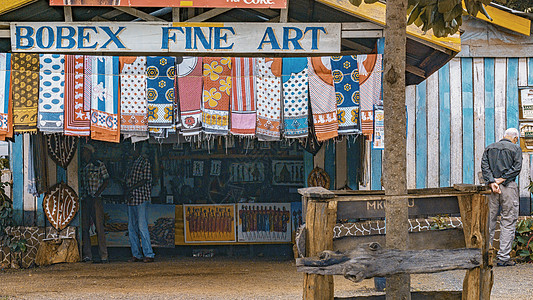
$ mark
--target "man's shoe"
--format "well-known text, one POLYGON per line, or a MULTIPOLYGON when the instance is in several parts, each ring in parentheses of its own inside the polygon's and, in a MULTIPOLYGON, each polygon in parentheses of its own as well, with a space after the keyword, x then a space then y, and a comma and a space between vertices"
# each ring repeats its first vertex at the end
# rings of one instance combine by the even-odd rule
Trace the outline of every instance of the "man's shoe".
POLYGON ((143 260, 144 263, 149 263, 154 262, 154 258, 152 257, 145 257, 143 260))
POLYGON ((109 260, 107 259, 102 259, 100 262, 100 263, 105 264, 109 263, 109 260))
POLYGON ((92 260, 92 258, 91 258, 87 256, 86 258, 85 256, 82 260, 82 262, 86 263, 90 263, 94 262, 92 260))
POLYGON ((503 267, 508 266, 514 266, 517 264, 514 261, 510 260, 505 261, 497 260, 497 266, 503 267))
POLYGON ((133 257, 128 260, 128 262, 141 262, 144 260, 140 258, 138 258, 133 256, 133 257))

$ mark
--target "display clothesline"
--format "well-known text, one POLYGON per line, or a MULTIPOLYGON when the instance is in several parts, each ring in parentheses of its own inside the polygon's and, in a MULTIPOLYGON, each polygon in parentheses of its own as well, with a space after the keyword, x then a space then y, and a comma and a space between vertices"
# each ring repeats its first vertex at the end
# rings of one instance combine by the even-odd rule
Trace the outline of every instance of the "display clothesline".
POLYGON ((257 137, 261 142, 308 137, 309 132, 315 132, 318 142, 342 135, 364 134, 370 136, 374 134, 374 108, 382 104, 382 56, 378 54, 370 55, 297 58, 186 57, 154 56, 147 57, 62 55, 53 54, 0 53, 0 139, 11 138, 13 133, 29 132, 58 133, 76 136, 89 136, 93 139, 118 143, 121 136, 137 141, 153 137, 163 139, 173 135, 181 135, 189 140, 195 136, 226 136, 257 137))

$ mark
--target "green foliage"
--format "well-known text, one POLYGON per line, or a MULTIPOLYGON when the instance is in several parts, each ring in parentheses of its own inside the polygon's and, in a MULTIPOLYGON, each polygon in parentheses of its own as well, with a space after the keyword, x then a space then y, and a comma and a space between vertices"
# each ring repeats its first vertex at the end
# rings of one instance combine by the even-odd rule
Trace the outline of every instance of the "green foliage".
POLYGON ((438 215, 434 217, 431 218, 433 222, 430 227, 431 230, 442 230, 450 228, 450 227, 448 223, 449 219, 449 215, 447 214, 443 214, 445 215, 438 215))
POLYGON ((524 219, 517 222, 515 239, 513 243, 513 250, 517 258, 523 261, 533 261, 533 219, 524 219))
POLYGON ((28 242, 24 239, 18 240, 15 241, 12 236, 8 235, 5 230, 8 226, 13 226, 13 208, 11 199, 5 194, 5 188, 11 184, 6 182, 1 182, 0 185, 0 247, 4 246, 9 248, 12 252, 25 252, 27 248, 26 243, 28 242))
MULTIPOLYGON (((461 0, 408 0, 407 14, 408 18, 407 25, 414 24, 419 27, 424 31, 433 30, 433 34, 438 37, 444 37, 455 34, 459 29, 462 24, 463 9, 461 0)), ((492 0, 465 0, 466 12, 474 17, 479 13, 484 14, 487 18, 491 19, 484 6, 489 4, 492 0)), ((362 0, 349 0, 352 5, 359 6, 362 2, 362 0)), ((367 3, 374 3, 374 0, 363 0, 367 3)))
POLYGON ((533 8, 533 0, 495 0, 491 1, 502 5, 516 10, 528 12, 532 12, 533 8))

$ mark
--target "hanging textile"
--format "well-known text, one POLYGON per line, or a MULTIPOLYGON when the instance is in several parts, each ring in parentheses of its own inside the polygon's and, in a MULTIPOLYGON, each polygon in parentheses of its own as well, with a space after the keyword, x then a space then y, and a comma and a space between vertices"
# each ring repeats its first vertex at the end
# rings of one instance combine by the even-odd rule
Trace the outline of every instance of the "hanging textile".
POLYGON ((357 61, 357 56, 332 56, 331 61, 332 73, 334 85, 337 104, 337 117, 339 126, 338 133, 341 135, 355 134, 360 133, 359 110, 360 101, 359 80, 357 61))
POLYGON ((284 110, 283 114, 284 126, 284 136, 287 138, 300 138, 307 137, 308 131, 308 62, 306 57, 298 58, 283 58, 282 71, 283 93, 283 98, 284 110))
POLYGON ((37 132, 37 116, 39 93, 39 54, 14 53, 11 57, 12 73, 12 77, 11 82, 12 86, 13 118, 14 129, 15 133, 32 132, 37 132))
POLYGON ((81 136, 90 136, 90 105, 88 110, 85 109, 84 100, 84 55, 65 55, 65 88, 64 111, 64 135, 81 136))
POLYGON ((65 59, 64 55, 52 54, 39 54, 40 71, 39 72, 39 93, 38 116, 38 129, 44 133, 48 133, 63 132, 65 81, 65 59))
POLYGON ((203 59, 203 116, 202 120, 205 134, 227 135, 229 128, 229 120, 230 98, 232 86, 231 81, 231 57, 212 57, 203 59))
POLYGON ((372 54, 370 55, 358 55, 357 58, 359 74, 360 91, 361 123, 362 131, 364 135, 371 136, 373 133, 373 123, 374 119, 373 114, 374 105, 382 105, 381 93, 382 79, 382 54, 372 54))
POLYGON ((167 130, 172 128, 174 123, 173 112, 174 108, 175 88, 174 79, 175 81, 175 57, 149 56, 147 60, 146 74, 147 74, 148 125, 152 132, 160 132, 162 128, 167 130))
POLYGON ((35 186, 37 194, 42 194, 48 191, 47 152, 47 139, 42 133, 38 132, 37 134, 30 136, 31 142, 31 146, 33 151, 33 155, 29 158, 33 158, 33 162, 35 182, 35 186))
POLYGON ((203 70, 202 57, 178 57, 176 67, 180 114, 182 128, 181 131, 184 136, 189 136, 198 135, 202 128, 201 120, 202 118, 202 102, 203 80, 202 74, 203 70))
POLYGON ((121 103, 120 107, 121 111, 121 132, 125 138, 138 137, 147 137, 148 133, 147 98, 146 100, 146 57, 119 57, 120 65, 120 77, 121 81, 120 98, 121 103))
POLYGON ((28 161, 26 162, 27 170, 27 193, 32 195, 34 196, 38 196, 37 187, 34 164, 35 160, 33 159, 34 155, 34 149, 33 145, 34 141, 31 137, 36 135, 30 135, 29 139, 28 156, 28 161))
POLYGON ((281 110, 281 88, 282 62, 282 58, 257 58, 256 66, 257 74, 256 80, 257 92, 257 122, 256 135, 259 141, 273 141, 280 140, 281 110))
POLYGON ((255 58, 232 58, 232 68, 231 121, 231 133, 235 135, 252 136, 255 134, 256 124, 256 114, 255 79, 254 74, 255 58))
POLYGON ((330 57, 312 57, 308 58, 309 64, 309 82, 310 100, 313 116, 313 123, 318 141, 324 141, 338 136, 338 127, 336 102, 330 61, 330 57))
POLYGON ((119 58, 108 56, 85 56, 86 73, 90 69, 90 83, 91 87, 90 94, 84 94, 91 99, 91 138, 97 140, 113 142, 120 142, 119 89, 119 58))
POLYGON ((11 95, 10 91, 11 63, 11 54, 7 53, 0 53, 0 140, 4 141, 8 138, 12 138, 13 131, 12 128, 11 95))

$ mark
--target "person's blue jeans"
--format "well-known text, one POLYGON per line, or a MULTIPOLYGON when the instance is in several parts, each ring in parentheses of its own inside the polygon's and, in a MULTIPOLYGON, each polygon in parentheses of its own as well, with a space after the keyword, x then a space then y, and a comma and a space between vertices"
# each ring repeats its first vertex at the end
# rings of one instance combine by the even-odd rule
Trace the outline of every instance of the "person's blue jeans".
POLYGON ((131 247, 132 255, 137 258, 141 259, 144 252, 144 257, 153 258, 155 255, 152 249, 150 240, 150 236, 148 227, 147 206, 148 202, 144 202, 139 205, 128 205, 128 227, 129 239, 131 247), (142 244, 142 253, 141 250, 141 242, 142 244))

